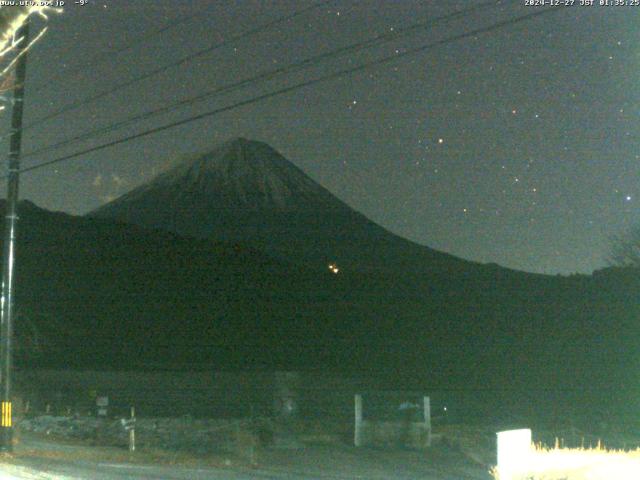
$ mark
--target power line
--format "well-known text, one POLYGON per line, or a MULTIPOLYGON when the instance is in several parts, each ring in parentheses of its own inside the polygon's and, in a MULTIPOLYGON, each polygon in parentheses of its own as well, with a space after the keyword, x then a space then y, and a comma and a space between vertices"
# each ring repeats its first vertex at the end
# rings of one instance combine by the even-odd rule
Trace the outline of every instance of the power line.
POLYGON ((50 87, 51 81, 56 80, 63 76, 75 73, 97 66, 105 61, 110 60, 115 56, 138 47, 142 43, 154 37, 177 27, 200 15, 209 8, 209 4, 203 8, 199 9, 194 13, 175 18, 165 25, 160 28, 136 37, 121 47, 108 51, 102 52, 94 56, 86 62, 72 67, 59 74, 47 77, 47 81, 29 89, 31 94, 50 87))
POLYGON ((228 93, 255 83, 272 79, 279 76, 315 66, 322 61, 362 50, 367 48, 379 46, 385 43, 400 39, 441 22, 445 22, 460 18, 483 9, 499 4, 503 0, 490 0, 472 7, 441 16, 426 22, 421 22, 389 32, 383 33, 364 41, 354 43, 334 50, 310 57, 290 65, 263 72, 255 76, 216 88, 189 98, 159 108, 135 115, 109 125, 90 130, 60 141, 52 145, 46 146, 23 155, 24 158, 48 152, 79 141, 83 141, 102 134, 110 132, 131 124, 146 120, 155 116, 172 112, 184 107, 224 93, 228 93))
POLYGON ((199 57, 214 51, 228 45, 232 42, 244 39, 262 32, 281 23, 285 22, 325 5, 334 0, 321 0, 321 1, 288 15, 276 19, 246 31, 203 49, 188 55, 177 61, 162 66, 143 74, 118 84, 111 88, 98 93, 83 100, 71 103, 52 113, 38 119, 24 127, 23 130, 27 130, 66 113, 105 97, 122 89, 171 69, 185 64, 199 57))
MULTIPOLYGON (((87 154, 92 153, 133 140, 186 124, 267 99, 278 96, 303 88, 370 68, 392 62, 404 57, 426 51, 435 47, 478 35, 491 32, 507 26, 513 25, 550 13, 560 11, 568 7, 560 6, 537 11, 488 26, 476 29, 405 51, 401 53, 385 57, 353 67, 342 70, 261 95, 178 121, 150 129, 96 146, 32 166, 20 169, 20 173, 25 173, 59 163, 87 154)), ((1 178, 6 178, 4 174, 1 178)))
POLYGON ((277 96, 302 88, 363 70, 370 67, 385 64, 406 56, 422 52, 429 49, 466 38, 493 31, 506 26, 519 23, 553 11, 559 11, 562 7, 542 10, 477 29, 399 53, 326 75, 245 100, 236 103, 165 125, 157 127, 135 134, 55 159, 22 169, 21 172, 26 172, 71 159, 87 153, 91 153, 132 140, 143 137, 221 113, 277 96))

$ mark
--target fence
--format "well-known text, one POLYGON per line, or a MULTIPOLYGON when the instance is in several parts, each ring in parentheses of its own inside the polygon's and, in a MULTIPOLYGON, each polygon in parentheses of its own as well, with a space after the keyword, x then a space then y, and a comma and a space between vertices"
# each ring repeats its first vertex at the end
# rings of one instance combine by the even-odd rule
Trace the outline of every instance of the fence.
POLYGON ((331 418, 351 423, 353 418, 353 395, 359 391, 375 388, 377 384, 370 379, 341 378, 329 375, 287 372, 117 372, 50 370, 17 371, 16 378, 16 391, 24 403, 28 400, 31 410, 38 412, 48 411, 53 414, 82 413, 96 414, 96 400, 106 397, 108 416, 129 416, 130 406, 134 406, 139 417, 178 417, 187 415, 196 418, 245 418, 280 415, 295 405, 293 414, 308 419, 331 418))

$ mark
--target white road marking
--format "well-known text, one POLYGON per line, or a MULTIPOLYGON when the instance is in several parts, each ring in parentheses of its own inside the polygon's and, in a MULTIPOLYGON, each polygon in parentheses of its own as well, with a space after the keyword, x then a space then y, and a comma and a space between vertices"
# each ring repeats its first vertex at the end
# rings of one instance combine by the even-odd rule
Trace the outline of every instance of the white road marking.
POLYGON ((142 469, 150 469, 157 468, 157 467, 146 465, 124 464, 119 463, 115 464, 111 463, 99 463, 98 465, 99 467, 116 468, 121 468, 142 469))

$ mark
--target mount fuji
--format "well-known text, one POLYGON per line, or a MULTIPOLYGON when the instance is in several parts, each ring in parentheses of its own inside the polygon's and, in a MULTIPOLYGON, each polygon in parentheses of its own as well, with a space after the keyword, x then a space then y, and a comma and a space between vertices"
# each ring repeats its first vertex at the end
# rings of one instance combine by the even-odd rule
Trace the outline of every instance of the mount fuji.
POLYGON ((114 219, 144 227, 166 230, 184 236, 242 243, 290 261, 297 261, 323 267, 329 264, 362 270, 442 271, 447 272, 475 269, 478 265, 406 240, 384 229, 340 200, 267 144, 238 137, 208 152, 188 159, 143 185, 92 212, 90 216, 114 219))

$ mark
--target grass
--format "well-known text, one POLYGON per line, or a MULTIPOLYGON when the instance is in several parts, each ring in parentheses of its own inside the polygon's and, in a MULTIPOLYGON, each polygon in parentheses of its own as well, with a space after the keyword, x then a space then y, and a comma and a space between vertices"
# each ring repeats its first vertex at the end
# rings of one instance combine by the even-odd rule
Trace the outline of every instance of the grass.
POLYGON ((630 451, 606 449, 599 444, 596 448, 549 448, 539 445, 533 447, 529 453, 518 462, 519 467, 517 472, 499 472, 495 467, 491 472, 496 480, 637 480, 640 476, 640 448, 630 451))

